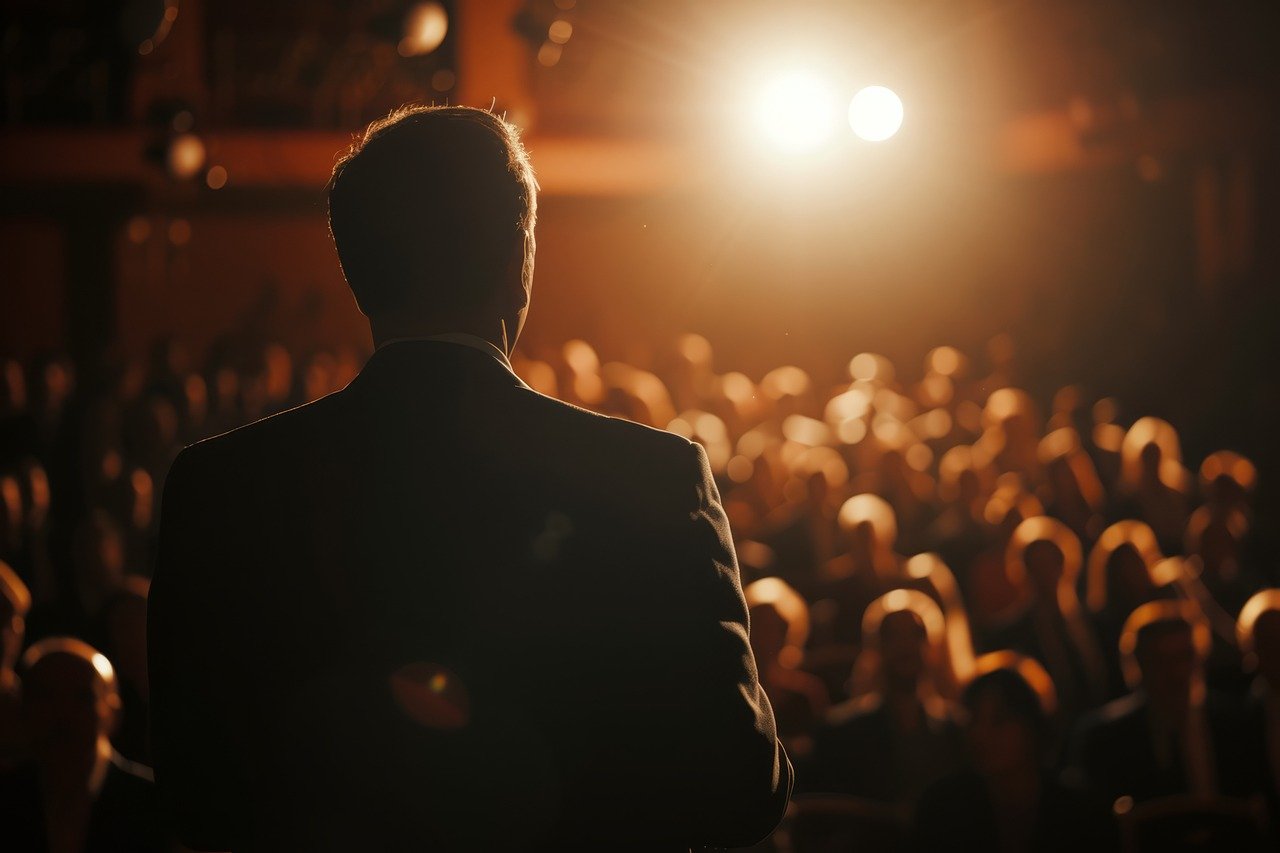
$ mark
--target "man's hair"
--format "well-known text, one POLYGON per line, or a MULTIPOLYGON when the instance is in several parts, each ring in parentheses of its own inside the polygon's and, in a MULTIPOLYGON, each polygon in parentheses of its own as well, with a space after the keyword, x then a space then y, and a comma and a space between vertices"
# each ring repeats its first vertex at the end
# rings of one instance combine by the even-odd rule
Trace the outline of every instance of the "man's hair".
POLYGON ((492 296, 523 233, 531 232, 535 222, 537 184, 516 127, 487 110, 457 106, 417 106, 402 108, 370 124, 335 165, 328 192, 330 228, 347 281, 365 315, 422 305, 451 309, 472 307, 492 296))
POLYGON ((1017 669, 1009 667, 997 667, 973 679, 964 689, 961 698, 963 706, 972 714, 981 698, 989 695, 996 697, 1010 713, 1022 721, 1042 739, 1048 734, 1049 720, 1040 695, 1017 669))
POLYGON ((106 657, 88 644, 76 638, 65 636, 56 636, 46 638, 35 643, 27 649, 22 658, 22 667, 29 677, 44 659, 57 655, 64 655, 78 659, 93 671, 95 678, 103 688, 112 693, 117 691, 117 680, 114 668, 106 657))

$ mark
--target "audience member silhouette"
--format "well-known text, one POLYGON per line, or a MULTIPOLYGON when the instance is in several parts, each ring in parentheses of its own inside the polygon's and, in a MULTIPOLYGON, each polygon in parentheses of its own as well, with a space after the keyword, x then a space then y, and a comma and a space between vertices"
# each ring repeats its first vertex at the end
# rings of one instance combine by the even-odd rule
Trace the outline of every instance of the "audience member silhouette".
POLYGON ((765 577, 743 589, 751 624, 750 642, 759 670, 759 679, 773 706, 779 735, 793 757, 808 754, 810 734, 827 709, 829 698, 821 680, 799 668, 809 632, 809 609, 803 598, 784 581, 776 577, 765 577))
POLYGON ((1280 589, 1268 588, 1255 593, 1241 610, 1238 625, 1239 646, 1244 656, 1246 669, 1254 674, 1249 700, 1249 714, 1252 731, 1251 741, 1258 759, 1255 770, 1269 804, 1273 820, 1280 816, 1280 589))
POLYGON ((1079 540, 1062 522, 1042 516, 1024 520, 1016 529, 1009 543, 1006 559, 1007 573, 1014 586, 1025 590, 1026 601, 1021 614, 994 635, 992 647, 1013 649, 1032 656, 1043 664, 1053 679, 1059 699, 1059 708, 1069 716, 1095 705, 1105 689, 1105 668, 1096 641, 1082 611, 1076 589, 1082 561, 1079 540))
POLYGON ((934 601, 916 590, 897 589, 885 594, 867 607, 863 628, 863 651, 858 663, 872 686, 870 691, 833 709, 817 732, 810 761, 801 768, 797 785, 806 792, 839 793, 909 807, 925 788, 960 765, 959 734, 937 684, 946 653, 943 615, 934 601))
POLYGON ((0 560, 0 773, 12 769, 23 757, 24 746, 21 722, 21 684, 15 669, 25 636, 25 619, 31 605, 31 596, 26 586, 9 565, 0 560))
POLYGON ((1082 719, 1075 737, 1070 763, 1090 788, 1111 801, 1125 795, 1137 802, 1177 794, 1248 796, 1259 791, 1243 707, 1228 697, 1206 689, 1203 670, 1211 645, 1210 631, 1200 611, 1189 601, 1152 601, 1137 608, 1125 623, 1120 643, 1124 672, 1133 692, 1082 719))
POLYGON ((54 637, 33 644, 23 656, 22 711, 29 761, 0 776, 0 825, 5 833, 6 849, 74 853, 105 853, 117 851, 162 851, 172 849, 156 806, 150 770, 125 759, 111 747, 109 736, 120 708, 114 672, 106 658, 88 645, 72 638, 54 637))
POLYGON ((1055 710, 1043 706, 1041 698, 1015 666, 1004 666, 977 676, 964 690, 963 703, 967 717, 965 733, 970 759, 969 768, 938 782, 923 795, 915 816, 916 847, 920 850, 990 851, 1069 851, 1117 849, 1117 833, 1106 806, 1083 792, 1066 786, 1050 771, 1051 719, 1055 710))
POLYGON ((1167 597, 1169 593, 1160 590, 1155 573, 1163 558, 1154 533, 1147 524, 1134 520, 1123 520, 1112 525, 1105 530, 1090 553, 1085 574, 1086 602, 1093 619, 1107 668, 1107 694, 1109 699, 1117 698, 1127 692, 1118 652, 1122 628, 1130 613, 1141 605, 1158 597, 1167 597))

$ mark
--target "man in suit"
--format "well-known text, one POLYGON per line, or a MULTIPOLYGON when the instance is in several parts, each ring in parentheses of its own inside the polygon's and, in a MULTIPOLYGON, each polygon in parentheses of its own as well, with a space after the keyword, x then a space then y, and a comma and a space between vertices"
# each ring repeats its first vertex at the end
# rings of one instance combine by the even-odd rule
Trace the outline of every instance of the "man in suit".
POLYGON ((1119 644, 1127 680, 1135 691, 1087 715, 1078 725, 1071 751, 1069 772, 1110 803, 1125 795, 1138 801, 1183 794, 1247 797, 1258 791, 1255 755, 1245 710, 1234 698, 1206 688, 1203 669, 1212 643, 1209 627, 1195 606, 1182 600, 1158 600, 1141 605, 1127 618, 1119 644))
POLYGON ((528 309, 533 269, 536 182, 514 128, 489 112, 460 107, 407 108, 373 124, 336 167, 330 189, 330 222, 340 261, 378 348, 357 379, 339 393, 185 449, 167 479, 149 618, 153 752, 160 791, 185 843, 199 849, 672 849, 748 845, 771 832, 785 809, 793 778, 748 644, 747 617, 730 533, 703 450, 680 437, 581 410, 535 393, 512 373, 508 361, 528 309))

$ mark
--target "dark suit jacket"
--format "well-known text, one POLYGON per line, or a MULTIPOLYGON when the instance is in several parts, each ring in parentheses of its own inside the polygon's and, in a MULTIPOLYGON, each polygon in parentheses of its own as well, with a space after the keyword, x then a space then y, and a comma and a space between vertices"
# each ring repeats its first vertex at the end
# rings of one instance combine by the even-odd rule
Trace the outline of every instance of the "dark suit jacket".
MULTIPOLYGON (((1084 784, 1110 802, 1124 794, 1139 801, 1189 792, 1187 771, 1179 755, 1170 766, 1160 766, 1152 742, 1152 723, 1145 694, 1136 692, 1108 704, 1081 720, 1074 737, 1069 763, 1084 784)), ((1229 697, 1210 690, 1206 696, 1204 708, 1218 791, 1225 796, 1245 798, 1262 790, 1256 771, 1258 746, 1250 741, 1253 734, 1244 706, 1229 697)))
POLYGON ((747 845, 771 831, 785 810, 792 777, 747 641, 747 617, 728 526, 702 448, 674 435, 595 415, 535 393, 484 352, 448 342, 408 341, 382 347, 348 388, 315 402, 185 449, 167 478, 149 619, 153 755, 161 794, 186 844, 210 849, 542 849, 747 845))
MULTIPOLYGON (((1000 821, 987 784, 976 772, 965 770, 941 779, 923 794, 915 814, 911 849, 924 853, 947 851, 954 853, 988 853, 1002 848, 1000 821)), ((1041 789, 1026 849, 1038 853, 1105 853, 1119 849, 1118 829, 1106 803, 1090 793, 1063 785, 1054 775, 1046 773, 1041 776, 1041 789)))
POLYGON ((925 789, 944 776, 957 770, 963 761, 960 731, 951 719, 938 719, 925 711, 921 730, 909 736, 899 731, 888 707, 875 696, 847 702, 831 710, 823 724, 815 733, 812 752, 807 762, 801 765, 798 789, 808 793, 839 793, 884 802, 914 802, 925 789))

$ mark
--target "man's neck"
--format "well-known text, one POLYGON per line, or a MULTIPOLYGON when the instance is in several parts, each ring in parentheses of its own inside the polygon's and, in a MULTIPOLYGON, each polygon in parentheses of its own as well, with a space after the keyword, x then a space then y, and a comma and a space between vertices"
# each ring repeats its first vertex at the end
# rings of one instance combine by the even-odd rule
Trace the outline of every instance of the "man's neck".
POLYGON ((369 322, 375 349, 396 340, 429 338, 445 334, 464 334, 478 338, 491 344, 508 355, 515 341, 504 341, 502 333, 504 324, 496 318, 489 324, 479 323, 474 320, 458 320, 454 322, 447 319, 438 322, 428 323, 403 321, 393 318, 380 319, 369 322))

